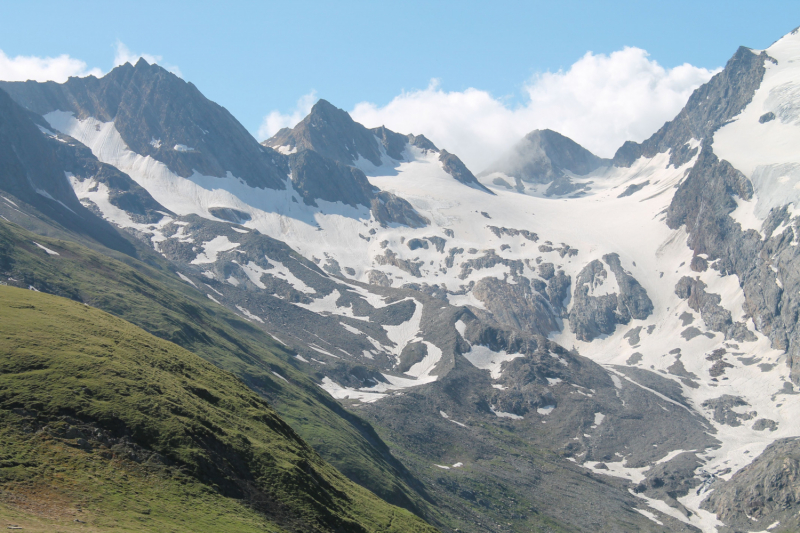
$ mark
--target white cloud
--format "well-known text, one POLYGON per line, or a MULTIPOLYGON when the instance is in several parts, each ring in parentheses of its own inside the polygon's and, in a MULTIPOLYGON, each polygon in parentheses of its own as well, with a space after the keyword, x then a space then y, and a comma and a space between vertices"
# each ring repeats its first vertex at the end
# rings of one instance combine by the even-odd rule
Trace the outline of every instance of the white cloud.
POLYGON ((176 75, 182 78, 182 74, 179 68, 176 66, 163 63, 163 57, 159 55, 143 54, 132 53, 125 44, 118 40, 116 43, 116 47, 114 61, 114 67, 129 63, 134 65, 138 62, 139 58, 143 58, 148 64, 157 64, 176 75))
POLYGON ((49 57, 21 56, 9 57, 0 49, 0 79, 8 81, 23 81, 27 80, 64 82, 71 76, 86 76, 90 75, 101 76, 102 72, 98 68, 89 69, 85 62, 71 57, 65 54, 55 57, 49 57))
POLYGON ((524 87, 524 104, 512 108, 485 91, 471 88, 461 92, 444 92, 436 79, 424 90, 404 92, 383 107, 367 102, 357 104, 351 114, 355 120, 369 127, 384 125, 393 130, 404 133, 424 134, 438 146, 459 155, 472 170, 480 171, 527 133, 535 129, 549 128, 566 135, 600 156, 610 157, 625 140, 641 141, 650 136, 665 122, 673 119, 693 91, 717 72, 684 64, 667 70, 650 58, 645 50, 627 47, 608 55, 588 52, 566 71, 535 75, 524 87))
POLYGON ((269 113, 263 120, 258 132, 258 139, 264 140, 269 138, 282 128, 287 127, 293 127, 308 115, 317 98, 317 92, 313 90, 311 92, 303 96, 298 100, 295 108, 292 112, 285 114, 275 110, 269 113))
MULTIPOLYGON (((87 63, 81 60, 73 58, 65 54, 55 57, 18 56, 9 57, 0 49, 0 80, 11 81, 23 81, 27 80, 65 82, 71 76, 83 77, 91 75, 100 77, 107 73, 98 68, 89 69, 87 63)), ((117 41, 115 46, 114 67, 127 63, 135 64, 141 56, 150 64, 157 63, 174 74, 183 77, 178 66, 166 65, 162 62, 162 57, 157 55, 132 53, 124 43, 117 41)))

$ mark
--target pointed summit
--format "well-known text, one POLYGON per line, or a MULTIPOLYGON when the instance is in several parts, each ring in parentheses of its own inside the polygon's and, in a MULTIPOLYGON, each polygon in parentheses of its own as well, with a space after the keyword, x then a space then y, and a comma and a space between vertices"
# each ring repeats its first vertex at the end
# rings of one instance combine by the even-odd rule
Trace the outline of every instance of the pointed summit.
POLYGON ((480 174, 485 175, 495 172, 500 172, 528 183, 546 184, 562 177, 565 170, 578 175, 584 175, 603 165, 604 161, 569 138, 549 129, 531 131, 508 152, 480 174))
POLYGON ((288 172, 286 162, 260 146, 252 136, 226 109, 207 99, 196 87, 158 65, 140 58, 134 67, 129 63, 116 67, 102 78, 71 78, 65 83, 40 83, 0 82, 0 88, 5 89, 18 104, 42 116, 58 111, 72 114, 79 122, 92 118, 102 123, 112 123, 127 148, 142 156, 148 156, 164 164, 177 175, 187 178, 196 172, 205 176, 224 177, 229 173, 255 187, 282 188, 288 172))
POLYGON ((324 99, 320 99, 312 108, 309 114, 291 130, 283 129, 262 144, 284 153, 291 153, 304 150, 313 150, 326 157, 347 165, 353 165, 362 157, 378 167, 382 164, 381 152, 378 140, 373 133, 362 125, 354 121, 347 112, 334 106, 324 99))
MULTIPOLYGON (((524 183, 537 184, 552 184, 545 195, 558 195, 567 194, 575 190, 567 174, 585 175, 609 162, 595 155, 567 137, 549 129, 532 131, 500 158, 479 175, 486 176, 495 173, 501 173, 515 180, 515 187, 520 191, 525 188, 524 183)), ((495 183, 508 184, 500 178, 495 183)))
POLYGON ((413 146, 423 151, 439 153, 443 169, 454 178, 465 185, 493 194, 481 184, 457 156, 438 149, 432 142, 422 135, 405 135, 397 133, 383 126, 370 129, 353 120, 347 112, 334 106, 324 99, 320 99, 312 108, 309 114, 292 129, 284 128, 262 144, 285 154, 291 154, 306 150, 312 150, 327 158, 349 166, 381 168, 386 165, 392 168, 408 157, 407 146, 413 146))

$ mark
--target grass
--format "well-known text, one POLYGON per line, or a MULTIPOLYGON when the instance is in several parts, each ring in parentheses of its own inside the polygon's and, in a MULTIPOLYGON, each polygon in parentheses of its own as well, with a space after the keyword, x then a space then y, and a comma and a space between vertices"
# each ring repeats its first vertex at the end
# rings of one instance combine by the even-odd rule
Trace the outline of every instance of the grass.
POLYGON ((411 513, 393 506, 351 482, 327 463, 291 429, 265 401, 233 375, 169 341, 155 337, 132 324, 84 304, 23 289, 0 287, 0 503, 0 514, 7 523, 17 522, 28 530, 79 527, 83 530, 148 531, 266 531, 419 532, 435 530, 411 513))
POLYGON ((346 476, 371 490, 387 501, 429 518, 437 516, 437 511, 422 487, 391 454, 388 448, 368 424, 343 408, 323 391, 299 368, 296 360, 268 335, 228 310, 212 302, 202 293, 182 282, 157 264, 153 266, 128 258, 124 263, 74 242, 35 235, 15 225, 0 221, 0 273, 17 281, 12 283, 83 302, 129 321, 159 338, 170 341, 235 374, 250 387, 268 399, 281 416, 313 447, 346 476), (61 254, 52 256, 36 246, 33 240, 61 254), (273 371, 285 377, 289 383, 275 376, 273 371))

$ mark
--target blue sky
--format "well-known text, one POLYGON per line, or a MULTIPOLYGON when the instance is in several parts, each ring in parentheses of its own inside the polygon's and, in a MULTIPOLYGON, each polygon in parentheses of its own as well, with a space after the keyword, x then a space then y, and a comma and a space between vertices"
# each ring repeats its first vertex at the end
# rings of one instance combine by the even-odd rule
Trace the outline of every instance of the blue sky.
POLYGON ((762 49, 800 24, 800 2, 772 1, 569 2, 449 2, 312 2, 189 2, 165 0, 128 2, 3 2, 3 17, 0 23, 0 49, 9 59, 18 56, 51 57, 66 54, 106 73, 112 66, 119 42, 135 53, 161 57, 160 64, 175 67, 207 96, 232 112, 256 136, 267 114, 274 111, 291 114, 301 97, 314 93, 349 111, 362 101, 384 107, 400 94, 428 88, 432 79, 439 79, 439 91, 460 92, 476 87, 510 108, 525 104, 531 79, 544 72, 567 71, 589 51, 601 57, 630 46, 647 51, 650 60, 668 70, 685 63, 709 70, 722 66, 740 44, 762 49))

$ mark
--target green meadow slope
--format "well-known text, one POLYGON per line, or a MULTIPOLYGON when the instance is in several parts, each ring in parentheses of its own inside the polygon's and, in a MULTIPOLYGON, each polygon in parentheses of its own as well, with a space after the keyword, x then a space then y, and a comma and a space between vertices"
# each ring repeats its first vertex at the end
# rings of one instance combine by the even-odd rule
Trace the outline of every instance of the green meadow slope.
POLYGON ((231 372, 267 399, 280 415, 309 444, 328 461, 350 479, 372 491, 385 500, 435 521, 438 513, 425 489, 392 454, 370 425, 346 410, 313 382, 300 367, 301 363, 270 336, 169 273, 162 264, 149 265, 131 258, 125 263, 71 241, 34 234, 16 225, 0 220, 0 282, 57 295, 88 304, 124 319, 160 338, 170 341, 231 372), (39 247, 37 243, 58 254, 51 254, 39 247))
POLYGON ((344 477, 300 438, 261 397, 232 375, 173 343, 157 338, 132 324, 87 305, 50 295, 6 286, 0 288, 0 515, 3 521, 36 531, 69 528, 124 531, 204 531, 435 532, 414 514, 391 505, 344 477))

